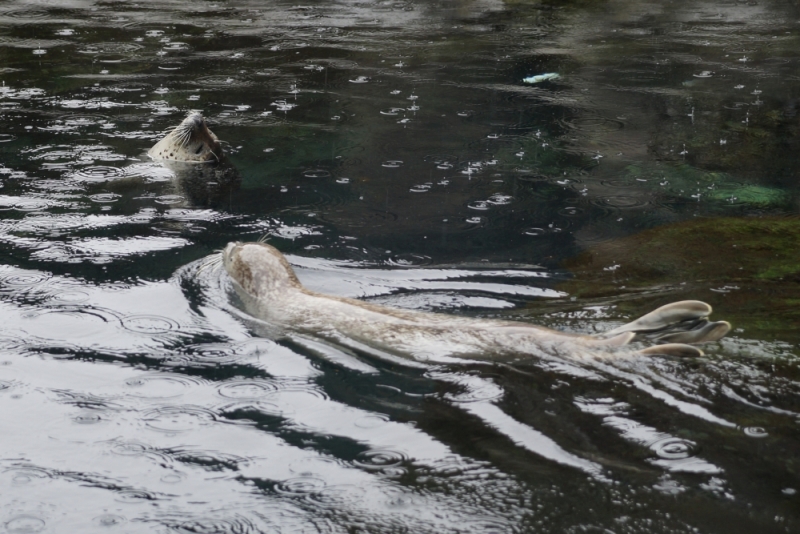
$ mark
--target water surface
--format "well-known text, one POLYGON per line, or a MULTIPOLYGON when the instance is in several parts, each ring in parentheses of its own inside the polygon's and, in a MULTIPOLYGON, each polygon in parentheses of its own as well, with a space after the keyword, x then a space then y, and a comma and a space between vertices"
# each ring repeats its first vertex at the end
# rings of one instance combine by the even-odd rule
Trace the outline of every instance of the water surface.
POLYGON ((0 5, 0 348, 0 532, 615 532, 794 532, 800 519, 800 374, 798 370, 797 152, 800 147, 800 35, 796 5, 779 1, 571 2, 463 1, 213 2, 16 1, 0 5), (736 329, 695 361, 663 357, 592 363, 522 360, 505 367, 487 363, 416 365, 320 344, 317 339, 273 339, 237 308, 224 273, 201 266, 228 241, 265 237, 284 253, 310 288, 398 307, 527 321, 577 332, 602 332, 674 299, 706 299, 736 329), (226 147, 227 166, 177 174, 144 156, 149 147, 193 109, 201 110, 226 147))

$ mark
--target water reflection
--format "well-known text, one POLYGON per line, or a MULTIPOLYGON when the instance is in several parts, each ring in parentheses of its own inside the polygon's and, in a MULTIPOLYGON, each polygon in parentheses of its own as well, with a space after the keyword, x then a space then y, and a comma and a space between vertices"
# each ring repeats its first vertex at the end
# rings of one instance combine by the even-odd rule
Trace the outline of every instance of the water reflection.
POLYGON ((796 5, 774 2, 682 1, 668 7, 643 2, 535 3, 489 0, 292 4, 70 1, 56 5, 19 0, 0 7, 0 244, 5 264, 0 270, 0 402, 4 418, 0 462, 0 527, 9 532, 75 531, 368 532, 790 532, 797 529, 797 428, 796 291, 797 48, 796 5), (203 258, 229 241, 264 237, 285 252, 309 288, 400 307, 526 320, 579 332, 605 331, 662 303, 687 297, 707 300, 739 329, 696 362, 661 358, 599 365, 563 361, 521 361, 508 368, 483 364, 414 366, 307 337, 283 338, 240 312, 218 271, 201 268, 203 258), (203 110, 230 156, 227 166, 168 167, 144 157, 147 150, 191 109, 203 110))

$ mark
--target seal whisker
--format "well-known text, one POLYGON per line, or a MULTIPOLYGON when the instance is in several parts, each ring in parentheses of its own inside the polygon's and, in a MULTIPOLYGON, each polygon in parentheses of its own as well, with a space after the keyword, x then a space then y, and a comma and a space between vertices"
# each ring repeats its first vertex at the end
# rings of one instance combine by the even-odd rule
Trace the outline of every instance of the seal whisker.
POLYGON ((198 275, 206 270, 210 270, 212 273, 218 270, 223 264, 223 260, 222 251, 215 251, 216 253, 212 256, 206 259, 197 270, 198 275))

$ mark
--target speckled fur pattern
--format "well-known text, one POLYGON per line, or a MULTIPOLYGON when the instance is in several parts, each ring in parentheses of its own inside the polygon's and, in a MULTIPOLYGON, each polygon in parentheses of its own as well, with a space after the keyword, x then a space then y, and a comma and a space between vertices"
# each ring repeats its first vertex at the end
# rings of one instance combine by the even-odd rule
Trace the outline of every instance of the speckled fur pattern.
POLYGON ((265 243, 229 243, 222 254, 222 261, 248 313, 269 324, 287 331, 314 336, 351 347, 366 347, 371 350, 421 361, 444 361, 448 358, 471 358, 509 361, 525 356, 582 360, 628 357, 646 354, 669 354, 681 356, 700 356, 703 352, 692 346, 681 343, 658 344, 639 351, 625 346, 641 332, 664 330, 693 321, 715 326, 712 332, 701 329, 687 331, 700 333, 686 338, 692 343, 711 341, 723 336, 731 328, 727 322, 710 323, 704 319, 711 311, 710 305, 697 301, 684 301, 666 305, 629 324, 630 328, 621 327, 603 336, 572 334, 519 322, 472 318, 391 308, 353 299, 317 293, 302 286, 285 257, 275 248, 265 243))
POLYGON ((202 162, 218 162, 223 158, 223 152, 219 140, 209 129, 203 116, 198 112, 191 112, 183 121, 148 151, 148 155, 155 160, 204 163, 202 162))

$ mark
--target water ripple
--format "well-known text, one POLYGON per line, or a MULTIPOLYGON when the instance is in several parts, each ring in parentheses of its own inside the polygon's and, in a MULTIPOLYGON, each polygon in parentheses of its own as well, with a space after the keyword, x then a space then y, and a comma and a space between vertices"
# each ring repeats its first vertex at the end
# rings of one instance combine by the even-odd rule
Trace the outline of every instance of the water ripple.
POLYGON ((159 399, 175 398, 185 394, 188 389, 200 385, 201 380, 181 375, 155 374, 149 374, 125 380, 126 392, 128 396, 140 398, 159 399))
POLYGON ((23 272, 15 271, 17 272, 4 273, 0 274, 0 291, 6 290, 13 292, 28 290, 42 285, 53 277, 48 273, 27 271, 29 272, 23 272))
POLYGON ((217 414, 210 410, 199 406, 166 406, 147 411, 144 415, 144 421, 148 427, 159 431, 171 433, 190 431, 216 422, 217 418, 217 414))
POLYGON ((661 458, 668 460, 677 460, 689 458, 696 454, 696 445, 691 441, 675 437, 666 437, 649 444, 648 447, 656 453, 661 458))
POLYGON ((122 516, 114 514, 103 514, 93 518, 92 523, 97 526, 106 528, 119 526, 127 522, 126 518, 122 516))
POLYGON ((5 474, 9 474, 11 478, 11 483, 17 485, 27 485, 37 481, 46 480, 54 478, 53 473, 45 469, 33 466, 19 466, 6 469, 2 472, 5 474))
POLYGON ((100 193, 98 194, 90 195, 89 198, 92 201, 98 203, 112 203, 118 201, 122 196, 118 194, 114 193, 100 193))
POLYGON ((125 172, 122 168, 107 166, 90 166, 76 171, 70 175, 71 178, 79 182, 101 183, 121 178, 125 176, 125 172))
POLYGON ((313 493, 317 493, 325 488, 326 484, 324 480, 318 478, 305 476, 285 480, 275 485, 275 490, 279 493, 291 496, 302 496, 313 493))
POLYGON ((13 534, 32 534, 44 531, 46 524, 45 520, 33 515, 18 515, 5 523, 5 528, 8 533, 13 534))
POLYGON ((262 380, 237 380, 225 383, 217 388, 217 392, 220 396, 231 399, 252 400, 260 399, 277 391, 280 387, 279 382, 262 380))
POLYGON ((327 178, 331 177, 331 173, 324 169, 311 169, 303 171, 302 175, 306 178, 327 178))
POLYGON ((170 318, 153 315, 136 315, 122 318, 121 321, 123 328, 132 332, 151 335, 165 333, 170 331, 179 329, 179 324, 170 318))
POLYGON ((769 435, 763 427, 753 426, 751 427, 745 427, 743 430, 744 434, 749 437, 758 438, 764 438, 769 435))
POLYGON ((357 466, 370 470, 382 470, 388 468, 393 468, 398 467, 403 463, 408 461, 407 455, 400 451, 389 449, 375 449, 363 452, 352 462, 357 466))

